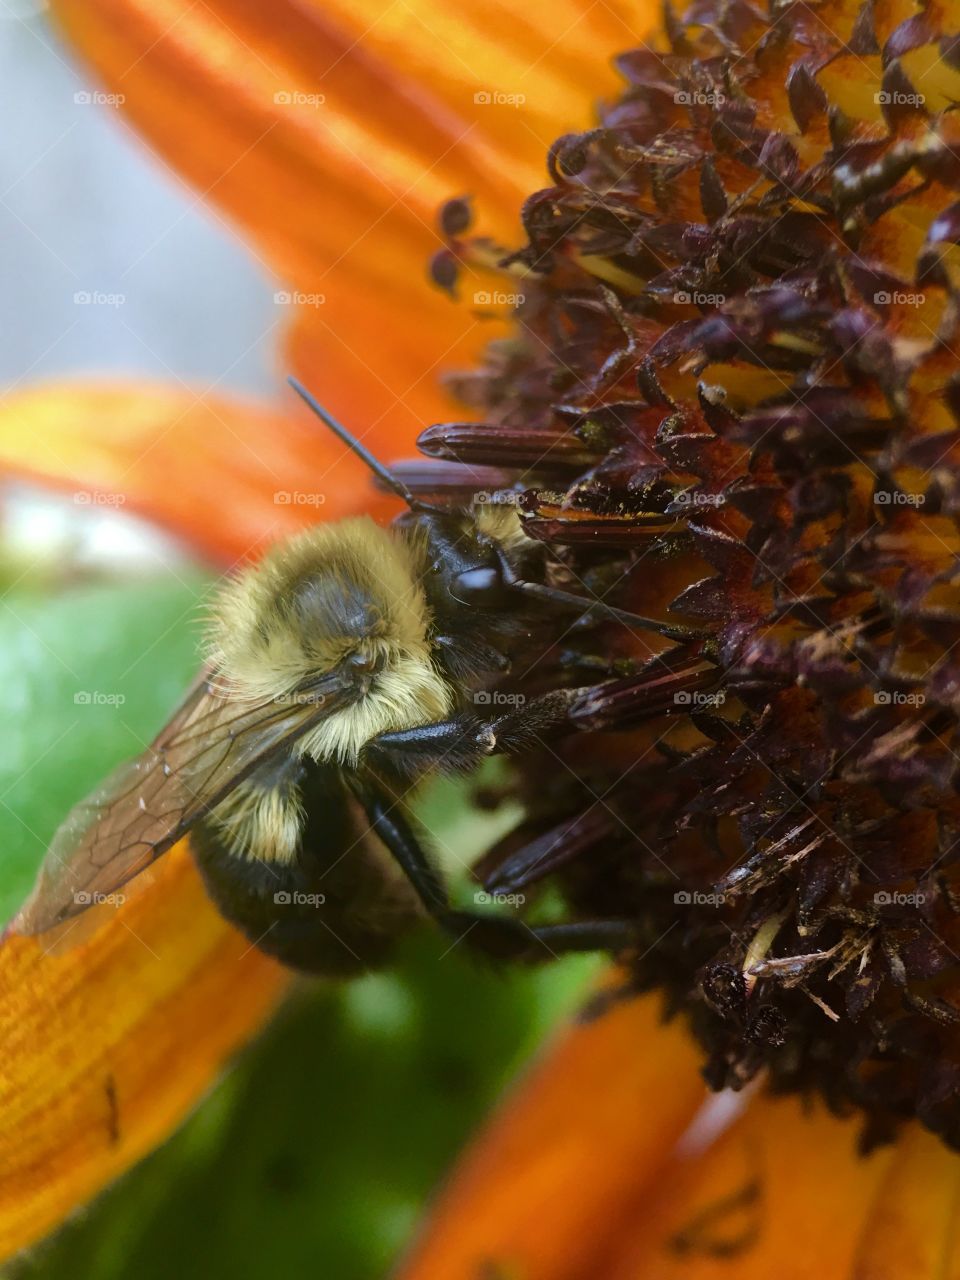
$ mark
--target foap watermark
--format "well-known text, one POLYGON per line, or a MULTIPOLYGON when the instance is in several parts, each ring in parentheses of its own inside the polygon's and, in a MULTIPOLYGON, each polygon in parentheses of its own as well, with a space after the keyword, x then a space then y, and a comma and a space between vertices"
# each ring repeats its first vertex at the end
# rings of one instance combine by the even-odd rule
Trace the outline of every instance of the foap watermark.
POLYGON ((926 501, 926 495, 918 492, 906 492, 899 490, 877 490, 874 494, 874 505, 906 506, 919 507, 924 505, 926 501))
POLYGON ((478 505, 486 505, 510 507, 516 507, 521 504, 522 494, 509 490, 498 490, 496 491, 477 491, 473 496, 474 503, 478 505))
POLYGON ((300 491, 275 491, 273 499, 274 505, 295 506, 311 506, 318 507, 324 505, 326 501, 326 495, 318 492, 300 491))
POLYGON ((482 90, 474 93, 473 100, 475 105, 520 107, 526 103, 526 96, 521 93, 509 93, 498 90, 482 90))
POLYGON ((73 304, 79 306, 102 306, 118 308, 124 305, 126 301, 126 294, 115 292, 80 290, 73 293, 73 304))
POLYGON ((73 893, 73 900, 75 905, 84 907, 98 905, 107 905, 119 907, 126 901, 126 897, 123 893, 117 892, 106 893, 92 890, 80 890, 73 893))
POLYGON ((926 295, 922 292, 895 290, 890 291, 883 290, 873 293, 873 304, 887 306, 902 306, 919 307, 924 305, 926 301, 926 295))
POLYGON ((274 701, 282 705, 322 707, 326 702, 326 695, 322 692, 307 690, 294 690, 281 693, 275 696, 274 701))
POLYGON ((926 694, 919 692, 887 691, 878 691, 874 693, 873 699, 876 705, 889 706, 909 706, 916 707, 923 706, 926 701, 926 694))
POLYGON ((723 305, 726 301, 726 295, 721 293, 679 290, 673 294, 673 303, 679 305, 714 306, 723 305))
POLYGON ((716 91, 688 90, 678 90, 674 95, 674 101, 677 105, 688 106, 722 106, 726 101, 726 97, 722 92, 716 91))
POLYGON ((325 895, 318 893, 309 893, 301 891, 276 891, 273 896, 273 903, 279 906, 307 906, 316 908, 324 905, 326 900, 325 895))
POLYGON ((694 890, 677 890, 672 897, 675 904, 686 906, 701 906, 720 907, 725 904, 726 897, 723 893, 715 892, 706 892, 694 890))
POLYGON ((476 706, 501 706, 522 707, 526 701, 525 695, 518 693, 510 693, 498 690, 492 691, 481 690, 476 692, 472 698, 476 706))
POLYGON ((74 93, 73 102, 77 105, 85 105, 104 106, 116 108, 122 106, 126 100, 126 95, 122 93, 109 93, 97 90, 82 90, 74 93))
POLYGON ((71 496, 75 505, 86 506, 121 507, 126 503, 126 495, 118 492, 86 491, 77 491, 71 496))
POLYGON ((316 92, 306 92, 298 90, 282 90, 274 93, 273 98, 274 104, 280 106, 305 106, 315 108, 325 105, 326 100, 325 94, 316 92))
POLYGON ((874 904, 880 906, 922 906, 926 900, 926 894, 919 892, 908 893, 896 891, 878 891, 873 898, 874 904))
POLYGON ((126 696, 122 693, 93 690, 79 690, 73 694, 73 703, 78 706, 105 706, 120 707, 126 703, 126 696))
POLYGON ((922 107, 927 102, 924 94, 916 92, 906 92, 894 90, 882 90, 874 93, 874 102, 878 105, 894 105, 922 107))
POLYGON ((473 293, 473 304, 479 306, 510 306, 514 307, 522 305, 526 296, 522 293, 512 293, 500 291, 490 291, 480 290, 473 293))
POLYGON ((722 706, 726 700, 726 692, 722 690, 713 692, 697 691, 685 691, 681 690, 674 694, 674 704, 678 706, 699 707, 715 707, 722 706))
POLYGON ((293 290, 281 290, 274 293, 273 300, 275 305, 290 305, 320 307, 326 304, 326 294, 293 290))
POLYGON ((691 490, 687 490, 675 495, 674 502, 681 505, 717 507, 725 505, 726 500, 724 494, 703 493, 691 490))
POLYGON ((494 891, 479 890, 473 894, 473 900, 476 905, 493 905, 515 907, 522 906, 526 901, 525 895, 521 893, 509 893, 494 891))

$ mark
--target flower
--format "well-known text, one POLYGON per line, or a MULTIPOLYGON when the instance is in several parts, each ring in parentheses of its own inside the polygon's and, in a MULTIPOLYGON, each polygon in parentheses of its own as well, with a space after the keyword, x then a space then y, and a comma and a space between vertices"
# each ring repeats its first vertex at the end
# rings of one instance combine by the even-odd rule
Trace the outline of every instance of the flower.
MULTIPOLYGON (((420 118, 417 94, 373 105, 394 143, 388 166, 371 172, 404 215, 375 223, 341 326, 298 315, 289 351, 301 374, 321 367, 319 332, 365 352, 371 301, 410 305, 403 283, 426 256, 428 210, 441 203, 446 247, 431 260, 434 283, 464 293, 463 273, 483 272, 482 306, 509 299, 519 322, 451 386, 483 421, 442 421, 419 434, 420 448, 441 465, 406 469, 414 488, 493 467, 494 493, 550 551, 551 589, 598 603, 574 608, 556 643, 508 680, 515 696, 570 690, 568 733, 538 743, 513 768, 527 818, 482 864, 487 891, 535 893, 548 878, 576 916, 620 917, 630 932, 617 977, 466 1158, 403 1273, 410 1280, 462 1275, 557 1280, 644 1275, 920 1276, 952 1266, 958 1127, 955 731, 957 362, 954 333, 957 42, 939 17, 788 4, 771 10, 703 3, 681 18, 668 9, 664 38, 618 59, 628 86, 588 132, 565 133, 549 147, 550 187, 527 198, 515 250, 498 253, 511 229, 493 220, 474 233, 461 170, 446 187, 423 178, 456 99, 444 65, 420 118), (742 1107, 705 1105, 699 1067, 712 1088, 736 1090, 742 1107)), ((291 11, 291 40, 260 70, 248 58, 276 21, 244 8, 226 32, 216 10, 189 8, 172 30, 149 9, 128 26, 105 20, 118 3, 61 8, 110 85, 142 49, 128 108, 157 147, 172 150, 190 120, 182 166, 196 184, 211 180, 211 154, 236 160, 219 196, 307 295, 346 296, 337 263, 319 278, 314 264, 350 250, 351 225, 316 225, 317 191, 345 190, 348 213, 369 197, 348 131, 330 131, 331 168, 313 172, 302 149, 318 132, 307 72, 314 27, 291 11), (225 75, 238 90, 231 118, 202 107, 225 75), (266 191, 288 196, 276 219, 266 191)), ((395 350, 448 366, 465 357, 476 335, 439 320, 440 294, 395 350)), ((495 141, 517 158, 516 131, 494 123, 470 153, 481 169, 495 141)), ((377 392, 366 413, 398 444, 406 433, 377 392)), ((518 190, 520 169, 506 167, 483 190, 518 190)), ((373 45, 396 50, 405 37, 384 20, 373 45)), ((475 95, 516 95, 470 73, 475 95)), ((367 21, 344 7, 329 24, 367 21)), ((330 51, 348 57, 344 25, 330 51)), ((344 105, 365 77, 342 87, 344 105)))

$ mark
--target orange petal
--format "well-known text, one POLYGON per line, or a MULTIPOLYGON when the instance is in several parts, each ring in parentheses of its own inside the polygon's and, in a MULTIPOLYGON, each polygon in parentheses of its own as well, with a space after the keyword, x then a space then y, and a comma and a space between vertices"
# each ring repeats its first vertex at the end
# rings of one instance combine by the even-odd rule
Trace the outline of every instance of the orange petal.
POLYGON ((317 521, 385 506, 373 492, 365 471, 290 394, 291 410, 289 416, 218 397, 202 398, 162 385, 113 385, 76 383, 42 387, 7 397, 0 404, 0 469, 75 493, 81 503, 92 493, 118 496, 130 509, 169 529, 221 565, 252 554, 261 544, 317 521))
POLYGON ((701 1154, 676 1156, 661 1171, 655 1195, 636 1193, 623 1230, 600 1242, 593 1263, 605 1280, 752 1280, 917 1280, 956 1280, 960 1275, 960 1246, 956 1229, 960 1207, 960 1156, 915 1124, 906 1126, 897 1142, 863 1157, 858 1151, 860 1118, 837 1119, 822 1106, 791 1098, 756 1097, 739 1120, 701 1154))
POLYGON ((598 1021, 575 1028, 508 1101, 457 1170, 398 1280, 443 1280, 480 1276, 545 1280, 823 1280, 960 1280, 960 1156, 915 1124, 906 1125, 896 1143, 862 1156, 857 1149, 862 1120, 832 1116, 822 1104, 755 1094, 718 1125, 707 1108, 693 1119, 704 1094, 696 1076, 698 1053, 679 1026, 657 1027, 655 1000, 647 999, 618 1007, 598 1021))
POLYGON ((330 339, 331 383, 321 393, 342 413, 358 389, 341 385, 335 374, 341 345, 368 369, 372 417, 396 414, 420 425, 449 409, 436 390, 437 362, 458 363, 477 345, 474 319, 425 283, 426 262, 438 245, 434 224, 437 206, 451 195, 477 194, 486 230, 514 239, 521 200, 545 182, 544 154, 557 134, 590 124, 593 102, 616 84, 608 61, 618 49, 636 43, 654 12, 584 0, 534 0, 520 7, 508 0, 466 0, 453 9, 438 0, 408 5, 387 0, 323 3, 243 0, 55 0, 54 8, 67 34, 111 91, 123 95, 123 110, 160 157, 189 181, 206 203, 218 205, 254 239, 269 268, 314 300, 302 308, 308 323, 322 326, 330 339), (524 99, 518 106, 496 98, 497 93, 524 99))
POLYGON ((902 1137, 864 1223, 850 1276, 852 1280, 957 1280, 960 1275, 960 1235, 957 1230, 960 1207, 960 1155, 945 1148, 935 1136, 912 1125, 902 1137))
POLYGON ((10 937, 0 947, 0 1249, 1 1259, 41 1238, 58 1222, 163 1139, 204 1093, 238 1047, 261 1025, 288 983, 284 972, 235 933, 209 904, 184 844, 158 862, 149 891, 134 894, 119 908, 102 907, 100 927, 74 948, 45 953, 39 939, 10 937))
POLYGON ((599 1018, 574 1027, 523 1082, 467 1157, 440 1199, 424 1236, 396 1280, 448 1280, 486 1276, 521 1277, 525 1280, 597 1280, 606 1273, 593 1267, 598 1239, 618 1228, 638 1195, 649 1194, 661 1164, 702 1103, 706 1091, 697 1073, 697 1053, 680 1024, 661 1025, 658 997, 621 1003, 599 1018))
POLYGON ((655 1195, 635 1195, 626 1230, 602 1243, 599 1274, 613 1280, 732 1280, 811 1280, 840 1280, 857 1275, 853 1268, 864 1220, 895 1156, 895 1148, 885 1148, 864 1159, 857 1152, 858 1120, 837 1120, 818 1104, 807 1107, 800 1100, 754 1097, 743 1116, 702 1154, 675 1158, 662 1170, 655 1195))

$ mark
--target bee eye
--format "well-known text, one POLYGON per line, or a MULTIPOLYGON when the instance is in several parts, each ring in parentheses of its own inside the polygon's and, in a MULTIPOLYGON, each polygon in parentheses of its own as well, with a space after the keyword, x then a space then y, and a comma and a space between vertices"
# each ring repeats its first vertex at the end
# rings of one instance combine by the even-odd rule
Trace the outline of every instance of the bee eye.
POLYGON ((461 603, 485 607, 496 606, 502 602, 505 589, 501 573, 498 567, 477 567, 462 572, 454 578, 450 586, 450 594, 461 603))

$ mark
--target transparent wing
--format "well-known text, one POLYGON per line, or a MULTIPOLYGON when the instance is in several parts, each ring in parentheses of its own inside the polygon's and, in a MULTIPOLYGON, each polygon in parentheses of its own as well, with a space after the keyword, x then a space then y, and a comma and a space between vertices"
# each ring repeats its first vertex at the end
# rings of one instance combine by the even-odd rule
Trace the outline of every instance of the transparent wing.
POLYGON ((55 834, 31 896, 9 927, 14 933, 37 934, 86 909, 125 884, 179 840, 255 768, 288 749, 317 722, 348 700, 348 688, 337 675, 315 683, 308 696, 252 705, 232 698, 213 674, 201 676, 152 745, 137 758, 120 766, 96 792, 75 807, 55 834))

